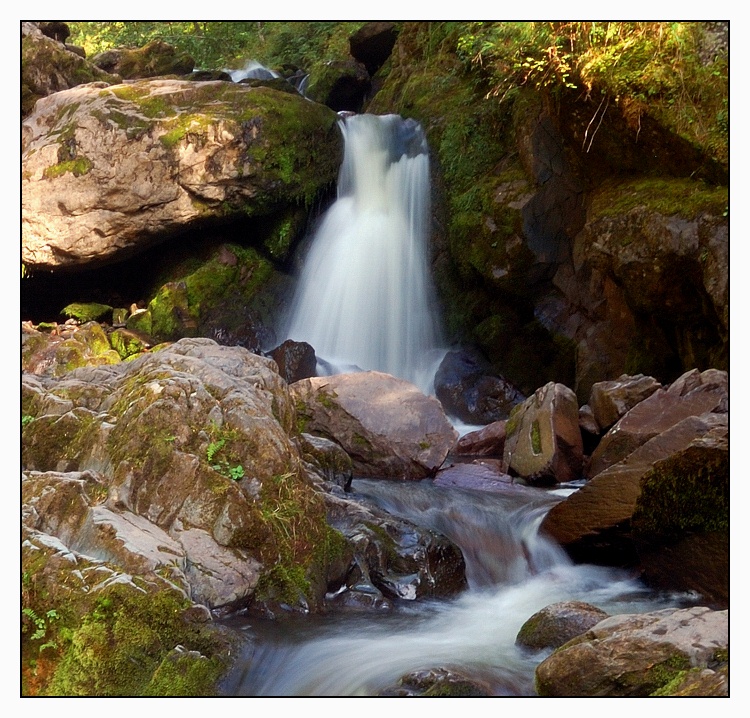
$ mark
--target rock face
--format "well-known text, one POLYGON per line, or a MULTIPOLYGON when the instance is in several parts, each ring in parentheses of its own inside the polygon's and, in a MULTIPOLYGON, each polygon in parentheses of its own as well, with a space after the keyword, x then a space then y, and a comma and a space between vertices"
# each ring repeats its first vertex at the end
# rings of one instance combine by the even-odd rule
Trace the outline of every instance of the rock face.
POLYGON ((651 695, 690 695, 690 684, 703 683, 694 695, 727 696, 728 692, 726 663, 728 655, 728 612, 698 607, 689 609, 669 609, 646 614, 613 616, 598 623, 589 631, 565 644, 539 665, 536 671, 536 687, 539 695, 547 697, 643 697, 651 695))
POLYGON ((342 141, 333 112, 298 95, 216 81, 144 80, 110 87, 88 85, 58 92, 41 100, 23 126, 22 259, 28 269, 46 269, 108 263, 143 249, 152 243, 212 218, 244 214, 264 215, 290 203, 311 203, 321 189, 336 180, 341 158, 342 141))
POLYGON ((589 404, 599 430, 606 430, 637 404, 647 398, 662 386, 652 377, 641 375, 632 376, 622 375, 616 380, 595 383, 592 388, 589 404))
POLYGON ((582 469, 583 449, 578 417, 578 404, 574 393, 563 385, 550 382, 514 409, 506 425, 506 437, 504 451, 504 471, 517 475, 532 483, 538 484, 561 483, 580 478, 582 469))
POLYGON ((552 604, 537 612, 526 621, 521 628, 516 639, 516 644, 534 650, 539 650, 557 648, 590 629, 608 616, 606 612, 591 604, 579 601, 568 601, 552 604))
POLYGON ((449 423, 438 401, 421 393, 417 388, 407 382, 380 372, 369 371, 328 377, 314 377, 297 382, 290 387, 304 431, 329 438, 341 445, 352 458, 355 475, 362 477, 379 477, 395 479, 418 479, 433 475, 442 464, 457 438, 457 433, 449 423))
POLYGON ((460 438, 453 449, 452 453, 458 456, 488 456, 503 457, 506 434, 506 421, 496 421, 479 430, 469 432, 460 438))
POLYGON ((368 22, 349 38, 350 51, 353 58, 365 65, 369 74, 373 76, 389 57, 398 36, 398 30, 393 22, 368 22))

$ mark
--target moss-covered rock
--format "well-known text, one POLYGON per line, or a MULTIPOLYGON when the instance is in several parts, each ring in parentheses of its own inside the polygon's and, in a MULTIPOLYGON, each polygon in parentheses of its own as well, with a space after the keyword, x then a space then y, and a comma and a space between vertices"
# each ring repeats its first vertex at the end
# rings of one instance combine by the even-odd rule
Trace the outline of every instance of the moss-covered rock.
POLYGON ((287 219, 275 231, 273 254, 283 258, 296 227, 289 224, 301 207, 306 213, 320 193, 335 181, 341 160, 342 142, 335 112, 296 94, 220 81, 140 80, 107 88, 88 86, 72 92, 60 92, 40 103, 24 129, 24 260, 29 270, 106 263, 131 255, 186 229, 205 226, 207 220, 269 217, 287 219), (88 230, 93 222, 98 232, 88 230))
POLYGON ((124 48, 111 50, 98 54, 91 58, 91 63, 97 67, 111 74, 118 75, 124 79, 131 79, 147 78, 173 74, 180 75, 191 74, 195 67, 195 61, 188 54, 161 40, 153 40, 143 47, 131 49, 124 48))

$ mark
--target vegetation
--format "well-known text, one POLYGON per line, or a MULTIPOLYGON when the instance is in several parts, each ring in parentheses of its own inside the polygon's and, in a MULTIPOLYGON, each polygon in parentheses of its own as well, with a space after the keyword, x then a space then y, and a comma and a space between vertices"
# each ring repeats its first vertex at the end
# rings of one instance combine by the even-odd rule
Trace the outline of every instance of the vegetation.
POLYGON ((348 54, 348 38, 364 23, 358 22, 317 21, 291 22, 247 21, 184 21, 174 22, 152 21, 121 21, 117 22, 68 22, 72 34, 67 42, 84 47, 88 56, 118 47, 141 47, 153 40, 164 41, 191 55, 199 69, 240 68, 249 60, 255 60, 277 71, 288 65, 304 68, 348 54))

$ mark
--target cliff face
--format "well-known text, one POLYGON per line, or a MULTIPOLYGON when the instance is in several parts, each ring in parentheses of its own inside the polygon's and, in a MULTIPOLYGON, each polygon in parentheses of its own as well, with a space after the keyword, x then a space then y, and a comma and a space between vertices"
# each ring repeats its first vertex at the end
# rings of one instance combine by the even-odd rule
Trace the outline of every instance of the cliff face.
MULTIPOLYGON (((435 272, 453 338, 479 345, 497 369, 527 392, 549 379, 569 383, 585 401, 593 383, 625 373, 650 373, 668 381, 687 368, 726 367, 728 355, 728 165, 726 159, 726 27, 712 23, 686 23, 684 53, 692 52, 691 109, 663 80, 678 60, 664 53, 659 68, 646 63, 637 78, 626 43, 617 46, 621 55, 592 55, 593 39, 574 53, 557 56, 551 43, 546 58, 522 57, 500 50, 501 23, 478 23, 473 37, 467 24, 405 23, 368 112, 395 112, 418 119, 427 129, 436 170, 435 272), (486 64, 465 61, 467 45, 482 39, 496 41, 495 50, 483 50, 486 64), (629 70, 618 75, 611 69, 619 62, 629 70)), ((635 27, 637 41, 656 28, 635 27)))

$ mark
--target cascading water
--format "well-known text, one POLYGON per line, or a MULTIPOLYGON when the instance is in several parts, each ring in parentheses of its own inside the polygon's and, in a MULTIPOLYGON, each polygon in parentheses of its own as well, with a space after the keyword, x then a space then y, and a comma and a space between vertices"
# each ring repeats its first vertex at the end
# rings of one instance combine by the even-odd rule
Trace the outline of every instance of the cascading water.
POLYGON ((222 687, 224 695, 247 696, 377 696, 396 686, 400 678, 412 671, 447 668, 469 677, 493 696, 534 696, 534 668, 551 651, 529 652, 514 644, 521 625, 536 611, 558 601, 579 600, 589 602, 612 614, 644 612, 687 603, 689 596, 656 596, 623 570, 587 565, 573 565, 560 548, 536 533, 540 519, 562 497, 530 488, 504 493, 469 491, 436 487, 431 481, 407 484, 357 479, 352 483, 354 497, 374 502, 392 514, 447 535, 460 547, 466 560, 469 589, 455 600, 402 602, 393 612, 351 613, 317 618, 310 616, 269 622, 239 618, 232 625, 249 640, 243 655, 222 687))
POLYGON ((353 369, 382 371, 412 382, 429 393, 436 350, 440 345, 440 334, 434 310, 435 303, 427 259, 427 240, 429 217, 429 160, 426 140, 420 124, 395 115, 377 116, 365 114, 347 117, 339 122, 345 141, 344 158, 338 181, 337 199, 323 217, 306 258, 288 322, 287 338, 312 344, 319 359, 319 372, 327 374, 353 369))

